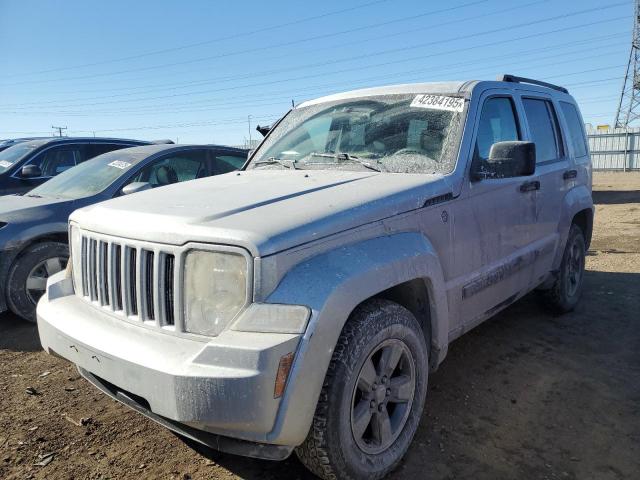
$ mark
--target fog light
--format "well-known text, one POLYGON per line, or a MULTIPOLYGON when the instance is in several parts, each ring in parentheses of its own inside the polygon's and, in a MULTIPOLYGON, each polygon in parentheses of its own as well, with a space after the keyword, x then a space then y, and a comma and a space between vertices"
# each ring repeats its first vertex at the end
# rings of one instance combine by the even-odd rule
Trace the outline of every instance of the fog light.
POLYGON ((288 377, 293 361, 294 354, 292 352, 288 354, 281 357, 279 364, 275 382, 274 391, 274 397, 275 399, 279 398, 283 395, 286 384, 288 377))

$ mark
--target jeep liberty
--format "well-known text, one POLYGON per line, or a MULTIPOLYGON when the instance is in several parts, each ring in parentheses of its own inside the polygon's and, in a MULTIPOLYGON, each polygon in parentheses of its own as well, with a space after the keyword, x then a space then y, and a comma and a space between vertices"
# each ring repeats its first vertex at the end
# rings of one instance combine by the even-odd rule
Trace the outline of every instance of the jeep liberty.
POLYGON ((556 312, 570 311, 579 300, 593 221, 590 158, 578 106, 564 88, 507 74, 495 81, 410 84, 358 90, 309 101, 291 110, 270 131, 241 171, 108 201, 74 212, 69 225, 71 256, 68 269, 52 277, 36 312, 43 349, 74 362, 83 376, 102 391, 175 432, 190 443, 257 458, 280 460, 295 452, 310 470, 323 479, 380 479, 398 465, 416 433, 427 395, 428 376, 444 359, 450 342, 533 290, 556 312))

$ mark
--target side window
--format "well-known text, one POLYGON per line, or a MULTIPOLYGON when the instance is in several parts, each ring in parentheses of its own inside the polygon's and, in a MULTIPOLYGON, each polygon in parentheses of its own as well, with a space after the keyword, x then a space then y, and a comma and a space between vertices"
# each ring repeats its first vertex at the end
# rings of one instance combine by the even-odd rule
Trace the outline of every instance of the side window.
POLYGON ((183 152, 172 154, 159 158, 143 168, 128 181, 127 184, 137 182, 148 182, 154 188, 185 181, 196 179, 206 175, 207 168, 206 163, 206 151, 198 150, 197 151, 183 152))
POLYGON ((214 175, 222 174, 230 172, 237 170, 242 167, 247 160, 247 155, 243 156, 239 154, 235 155, 229 154, 223 154, 221 155, 217 155, 215 156, 213 172, 214 175))
POLYGON ((575 106, 572 104, 565 102, 560 102, 561 108, 568 126, 570 140, 576 157, 582 157, 587 155, 587 149, 584 132, 581 119, 575 106))
POLYGON ((84 157, 82 161, 90 159, 102 154, 112 151, 130 147, 130 145, 116 144, 100 143, 95 144, 90 144, 85 146, 85 153, 84 157))
POLYGON ((528 98, 523 98, 523 104, 533 141, 536 146, 536 159, 537 163, 555 160, 564 156, 559 126, 553 105, 547 100, 528 98))
POLYGON ((483 106, 477 133, 475 152, 475 160, 483 161, 488 159, 491 147, 495 143, 503 141, 513 141, 520 140, 520 134, 514 106, 512 99, 507 97, 496 97, 486 100, 483 106))
POLYGON ((78 163, 81 157, 80 152, 80 148, 75 146, 61 146, 48 149, 38 155, 31 161, 27 164, 38 166, 41 170, 41 177, 52 177, 73 167, 78 163))

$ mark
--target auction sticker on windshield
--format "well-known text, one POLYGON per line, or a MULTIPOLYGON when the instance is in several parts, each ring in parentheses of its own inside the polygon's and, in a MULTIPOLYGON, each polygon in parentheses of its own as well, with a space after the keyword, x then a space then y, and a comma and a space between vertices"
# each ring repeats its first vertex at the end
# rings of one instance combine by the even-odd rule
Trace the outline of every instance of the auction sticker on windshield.
POLYGON ((0 162, 0 167, 7 168, 11 167, 13 164, 13 163, 3 160, 1 161, 0 162))
POLYGON ((116 168, 123 169, 123 170, 131 166, 131 163, 126 162, 122 161, 114 161, 108 164, 108 165, 116 168))
POLYGON ((464 98, 429 94, 423 94, 415 97, 410 106, 413 107, 458 112, 462 112, 464 107, 464 98))

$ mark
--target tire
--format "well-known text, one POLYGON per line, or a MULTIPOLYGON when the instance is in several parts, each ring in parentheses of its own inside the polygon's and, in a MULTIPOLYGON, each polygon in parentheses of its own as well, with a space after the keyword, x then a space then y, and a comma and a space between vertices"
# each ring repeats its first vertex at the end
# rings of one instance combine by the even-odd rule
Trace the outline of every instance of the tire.
POLYGON ((579 226, 572 224, 569 232, 560 268, 555 280, 551 288, 540 292, 544 302, 550 309, 557 313, 565 313, 573 310, 579 301, 583 285, 585 267, 586 245, 584 234, 579 226))
POLYGON ((69 257, 68 245, 57 242, 43 242, 28 247, 15 261, 9 271, 7 283, 7 297, 9 308, 17 315, 30 322, 36 322, 36 305, 45 288, 47 278, 65 268, 69 257))
POLYGON ((324 382, 311 427, 305 442, 296 449, 296 454, 304 465, 316 475, 323 479, 375 480, 383 477, 397 467, 412 441, 420 420, 427 392, 429 351, 424 334, 415 318, 407 309, 393 302, 376 299, 366 303, 356 309, 343 329, 334 351, 324 382), (393 366, 393 361, 383 362, 394 357, 400 358, 386 381, 380 374, 384 364, 393 366), (374 390, 368 388, 372 383, 379 387, 374 390), (400 398, 411 399, 404 402, 396 401, 400 398))

